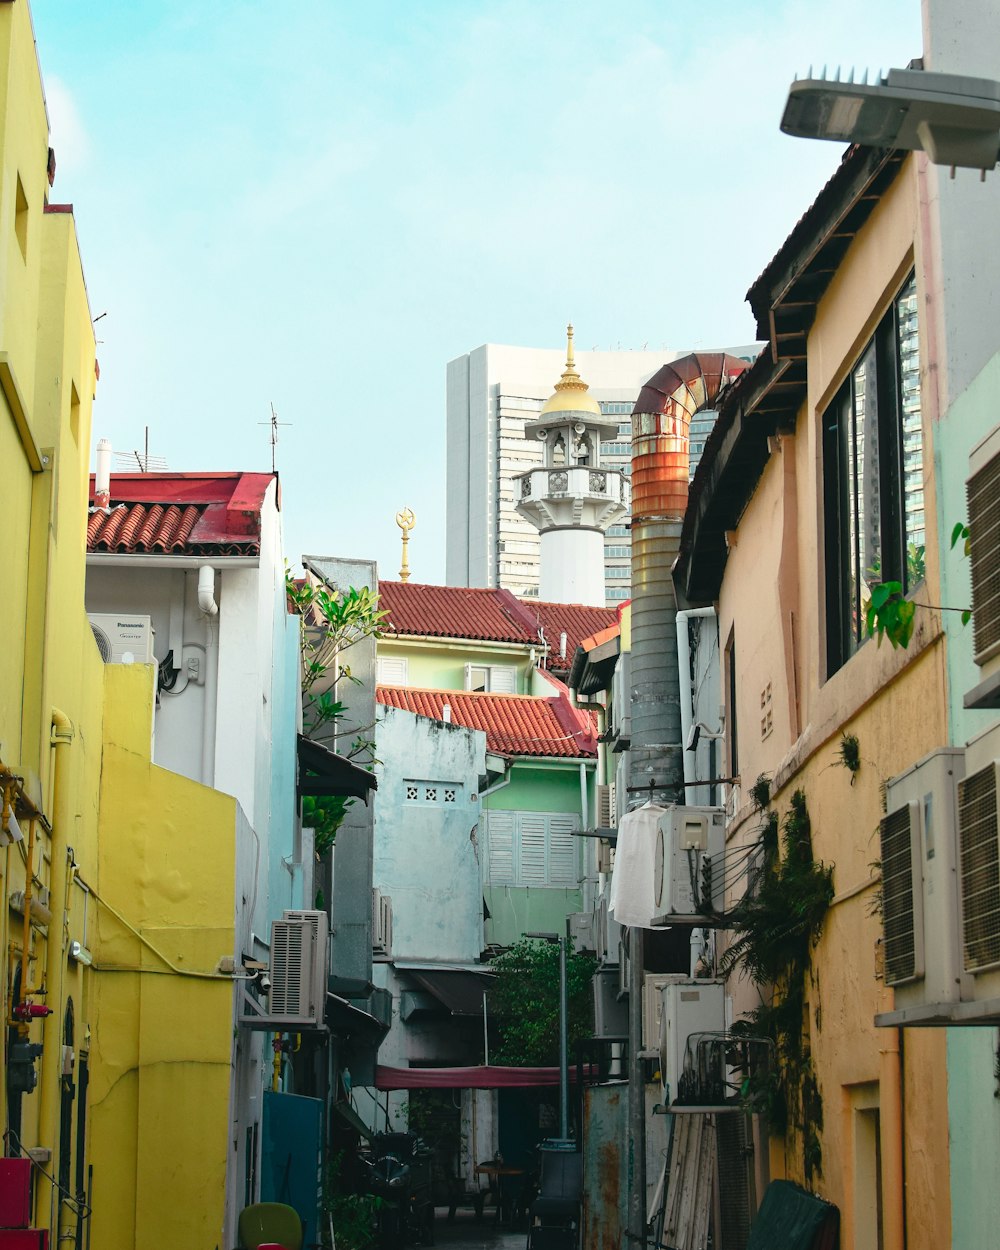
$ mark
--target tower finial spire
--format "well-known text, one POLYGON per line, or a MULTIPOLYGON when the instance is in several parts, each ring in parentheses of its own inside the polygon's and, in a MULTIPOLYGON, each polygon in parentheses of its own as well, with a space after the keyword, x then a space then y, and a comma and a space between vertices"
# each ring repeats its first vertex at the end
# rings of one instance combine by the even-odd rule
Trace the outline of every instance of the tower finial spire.
POLYGON ((566 364, 567 370, 573 370, 575 365, 574 358, 574 347, 573 343, 574 335, 574 328, 571 322, 567 326, 567 357, 566 364))
POLYGON ((402 554, 401 567, 399 573, 402 582, 408 582, 410 575, 408 555, 409 532, 415 527, 415 515, 410 508, 405 507, 396 514, 395 520, 402 533, 402 554))

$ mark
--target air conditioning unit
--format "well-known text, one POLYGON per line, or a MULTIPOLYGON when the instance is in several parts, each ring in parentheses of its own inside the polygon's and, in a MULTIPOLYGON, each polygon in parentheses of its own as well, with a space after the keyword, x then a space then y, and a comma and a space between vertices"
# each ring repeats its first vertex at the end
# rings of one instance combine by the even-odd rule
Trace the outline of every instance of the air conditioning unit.
POLYGON ((567 918, 568 929, 573 951, 577 953, 590 953, 595 951, 595 912, 582 912, 570 914, 567 918))
POLYGON ((880 822, 882 878, 883 970, 884 982, 895 990, 895 1015, 914 1020, 947 1019, 950 1007, 961 998, 956 847, 956 796, 965 768, 965 751, 955 748, 944 748, 930 754, 887 784, 887 812, 880 822))
POLYGON ((983 680, 966 698, 966 706, 987 707, 1000 705, 1000 425, 972 450, 969 463, 970 475, 966 482, 972 591, 974 660, 981 667, 983 680))
POLYGON ((270 1023, 301 1029, 323 1027, 324 1021, 328 974, 328 917, 325 911, 289 910, 283 913, 283 918, 272 923, 269 977, 271 982, 267 1015, 270 1023))
POLYGON ((669 808, 660 818, 655 843, 653 892, 654 904, 653 927, 683 923, 709 924, 709 919, 696 906, 704 887, 704 872, 706 859, 710 860, 713 869, 710 908, 720 914, 724 909, 723 865, 725 846, 725 817, 723 809, 714 807, 677 807, 669 808))
POLYGON ((596 1037, 628 1037, 628 1013, 627 1002, 620 997, 619 992, 617 970, 611 966, 597 969, 592 980, 594 1003, 594 1032, 596 1037))
POLYGON ((611 829, 616 828, 615 784, 613 783, 601 784, 596 787, 596 828, 611 829))
POLYGON ((608 895, 606 890, 599 895, 594 915, 594 944, 599 963, 603 965, 616 965, 619 961, 619 951, 621 939, 621 925, 608 914, 608 895))
POLYGON ((151 618, 147 615, 122 613, 89 613, 88 617, 97 646, 103 661, 109 664, 151 664, 155 662, 153 649, 154 635, 151 618))
POLYGON ((723 980, 699 980, 686 977, 672 977, 661 988, 659 1048, 661 1084, 668 1099, 676 1098, 685 1066, 692 1066, 695 1044, 692 1040, 689 1054, 688 1042, 699 1034, 724 1032, 726 1028, 726 1009, 725 986, 723 980))
POLYGON ((391 956, 392 942, 392 930, 393 918, 391 897, 384 895, 376 888, 372 890, 373 913, 372 938, 373 954, 385 957, 391 956))
POLYGON ((647 973, 644 978, 643 989, 643 1016, 642 1049, 653 1054, 659 1045, 663 1002, 662 993, 669 984, 686 982, 690 979, 688 973, 647 973))

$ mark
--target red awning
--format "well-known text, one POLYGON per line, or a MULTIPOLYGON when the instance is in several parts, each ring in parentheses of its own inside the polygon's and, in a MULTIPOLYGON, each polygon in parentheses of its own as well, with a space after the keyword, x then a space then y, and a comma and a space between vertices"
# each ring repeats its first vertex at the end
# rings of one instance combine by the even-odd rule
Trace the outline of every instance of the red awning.
MULTIPOLYGON (((396 1068, 379 1065, 376 1069, 375 1086, 381 1090, 394 1090, 427 1088, 448 1089, 488 1089, 557 1086, 559 1082, 559 1069, 555 1067, 504 1067, 494 1066, 423 1068, 396 1068)), ((569 1075, 571 1081, 575 1079, 575 1071, 571 1068, 569 1075)))

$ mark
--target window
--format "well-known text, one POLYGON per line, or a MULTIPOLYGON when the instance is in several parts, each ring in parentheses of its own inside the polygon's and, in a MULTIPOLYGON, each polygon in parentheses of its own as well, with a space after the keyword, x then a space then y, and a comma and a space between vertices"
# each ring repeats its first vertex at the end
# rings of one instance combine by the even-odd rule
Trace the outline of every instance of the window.
POLYGON ((613 525, 609 526, 606 532, 606 537, 615 537, 626 536, 630 534, 630 526, 622 524, 620 525, 613 525))
POLYGON ((578 828, 578 817, 573 814, 499 811, 489 811, 487 815, 489 884, 545 887, 574 888, 578 885, 577 843, 572 831, 578 828))
POLYGON ((15 206, 15 233, 22 259, 27 260, 27 238, 29 211, 28 203, 20 175, 16 174, 15 206))
POLYGON ((605 558, 626 558, 631 556, 631 547, 626 545, 605 545, 605 558))
POLYGON ((726 685, 726 721, 728 728, 729 772, 730 776, 737 776, 739 772, 738 738, 737 727, 737 690, 736 650, 734 632, 731 631, 724 653, 724 669, 726 685))
POLYGON ((606 598, 609 602, 614 601, 618 602, 627 600, 630 596, 630 592, 629 588, 616 586, 614 587, 606 587, 606 598))
POLYGON ((408 660, 404 657, 388 657, 384 656, 377 659, 377 682, 383 685, 406 686, 408 681, 408 660))
POLYGON ((873 584, 899 580, 906 593, 924 577, 924 500, 916 287, 912 274, 897 296, 823 418, 823 452, 827 628, 827 675, 837 671, 857 650, 864 638, 864 607, 873 584))
POLYGON ((631 571, 630 566, 606 566, 605 573, 607 579, 629 579, 631 575, 631 571))
POLYGON ((486 666, 467 664, 465 668, 465 689, 472 692, 517 693, 517 673, 515 666, 490 665, 486 666))

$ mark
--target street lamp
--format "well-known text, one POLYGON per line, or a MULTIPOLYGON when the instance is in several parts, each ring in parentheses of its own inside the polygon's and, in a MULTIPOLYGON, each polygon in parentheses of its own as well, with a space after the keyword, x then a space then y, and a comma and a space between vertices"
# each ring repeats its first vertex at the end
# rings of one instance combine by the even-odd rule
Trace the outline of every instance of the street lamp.
POLYGON ((914 69, 890 69, 886 77, 872 83, 853 81, 853 70, 848 81, 834 80, 809 77, 792 83, 781 123, 782 131, 793 136, 837 141, 889 149, 924 150, 934 164, 992 170, 1000 155, 1000 81, 914 69))
POLYGON ((568 1124, 568 996, 567 973, 567 937, 553 932, 526 932, 525 937, 559 945, 560 951, 559 973, 560 983, 560 1141, 565 1144, 569 1141, 568 1124))

